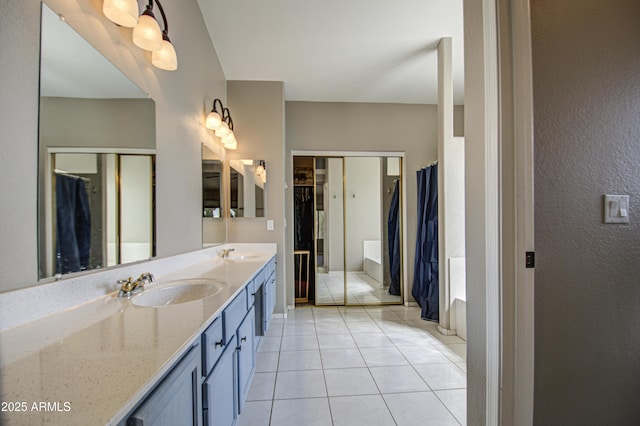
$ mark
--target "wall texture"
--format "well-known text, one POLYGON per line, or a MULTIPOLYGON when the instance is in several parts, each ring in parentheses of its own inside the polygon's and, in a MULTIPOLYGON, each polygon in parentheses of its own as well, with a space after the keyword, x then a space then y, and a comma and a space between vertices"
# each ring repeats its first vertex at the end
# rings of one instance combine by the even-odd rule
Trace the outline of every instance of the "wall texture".
POLYGON ((640 27, 640 2, 633 0, 609 2, 595 0, 531 1, 532 25, 535 127, 535 227, 537 257, 535 283, 535 384, 534 423, 538 425, 578 424, 585 425, 607 424, 624 425, 638 424, 640 417, 640 254, 640 27), (603 193, 631 195, 630 223, 626 225, 603 225, 603 193))
MULTIPOLYGON (((179 68, 174 72, 159 71, 151 66, 147 53, 134 46, 131 40, 131 29, 118 27, 102 16, 102 0, 79 1, 47 0, 52 9, 64 15, 67 22, 144 91, 154 99, 156 104, 157 190, 157 254, 163 256, 199 249, 202 243, 200 159, 202 142, 215 147, 220 145, 204 126, 205 114, 215 96, 226 100, 226 81, 196 1, 168 2, 164 5, 171 27, 171 38, 178 52, 179 68)), ((0 278, 0 291, 34 285, 37 281, 37 173, 39 72, 40 0, 3 0, 0 4, 0 62, 3 68, 0 84, 0 139, 2 154, 0 161, 0 180, 19 183, 11 190, 4 190, 0 211, 0 278)))

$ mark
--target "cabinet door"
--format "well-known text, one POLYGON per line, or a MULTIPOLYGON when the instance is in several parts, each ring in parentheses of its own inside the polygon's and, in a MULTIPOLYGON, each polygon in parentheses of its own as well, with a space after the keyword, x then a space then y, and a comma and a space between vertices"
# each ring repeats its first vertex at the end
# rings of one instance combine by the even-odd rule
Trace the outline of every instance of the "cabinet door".
POLYGON ((253 341, 255 334, 255 309, 252 308, 243 321, 237 331, 237 349, 238 371, 238 381, 239 385, 238 394, 238 412, 241 413, 255 370, 255 354, 253 346, 253 341))
POLYGON ((204 425, 207 426, 213 425, 228 426, 234 425, 237 419, 237 410, 236 355, 236 338, 234 334, 229 341, 226 348, 213 369, 211 374, 205 381, 203 385, 203 399, 204 425))
POLYGON ((201 362, 199 345, 194 345, 184 357, 156 387, 152 393, 127 421, 129 426, 163 426, 188 425, 201 426, 201 408, 199 386, 200 368, 201 362))

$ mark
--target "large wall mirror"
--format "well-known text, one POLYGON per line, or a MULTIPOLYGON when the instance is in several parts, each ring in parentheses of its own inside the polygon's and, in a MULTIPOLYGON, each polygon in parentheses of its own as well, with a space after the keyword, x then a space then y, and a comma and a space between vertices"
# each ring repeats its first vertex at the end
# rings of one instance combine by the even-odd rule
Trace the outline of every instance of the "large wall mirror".
POLYGON ((42 9, 40 87, 38 224, 39 244, 39 278, 101 268, 155 257, 155 103, 45 4, 42 9))
POLYGON ((244 217, 248 218, 265 217, 265 205, 267 182, 266 162, 262 160, 252 160, 242 159, 230 161, 229 195, 230 199, 229 214, 231 218, 235 218, 244 217))

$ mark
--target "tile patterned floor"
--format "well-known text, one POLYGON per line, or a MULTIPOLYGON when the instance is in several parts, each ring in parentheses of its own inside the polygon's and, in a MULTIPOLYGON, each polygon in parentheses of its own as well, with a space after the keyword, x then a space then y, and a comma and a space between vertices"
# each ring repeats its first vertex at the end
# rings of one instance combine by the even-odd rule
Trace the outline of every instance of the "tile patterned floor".
POLYGON ((256 372, 244 409, 238 420, 239 426, 362 425, 400 425, 441 426, 466 424, 466 343, 456 336, 441 336, 436 329, 436 324, 420 320, 418 308, 399 306, 378 306, 374 307, 328 307, 300 308, 289 312, 288 319, 273 319, 268 334, 262 338, 257 353, 256 372))

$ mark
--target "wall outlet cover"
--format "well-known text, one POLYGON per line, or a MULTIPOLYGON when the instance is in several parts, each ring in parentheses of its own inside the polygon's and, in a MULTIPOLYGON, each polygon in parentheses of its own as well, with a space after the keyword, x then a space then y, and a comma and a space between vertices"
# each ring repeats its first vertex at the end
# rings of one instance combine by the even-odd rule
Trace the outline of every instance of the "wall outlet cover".
POLYGON ((623 223, 629 223, 629 195, 620 195, 606 194, 604 197, 604 223, 610 224, 623 223))

